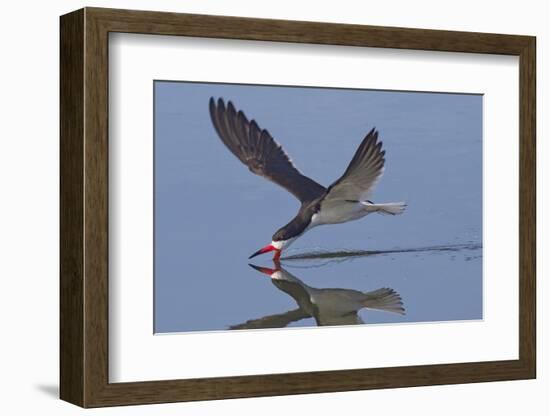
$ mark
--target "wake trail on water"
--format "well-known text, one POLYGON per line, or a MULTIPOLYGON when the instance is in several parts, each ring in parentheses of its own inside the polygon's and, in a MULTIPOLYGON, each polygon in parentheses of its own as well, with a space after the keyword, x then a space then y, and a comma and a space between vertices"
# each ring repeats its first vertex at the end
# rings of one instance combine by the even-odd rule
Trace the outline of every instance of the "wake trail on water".
POLYGON ((360 257, 364 257, 380 255, 396 254, 419 253, 457 252, 478 250, 482 248, 482 244, 478 243, 466 243, 464 244, 456 244, 436 245, 419 247, 405 248, 397 248, 377 250, 340 249, 335 251, 321 250, 323 249, 308 250, 281 257, 281 261, 290 262, 296 262, 310 260, 319 260, 342 261, 360 257))

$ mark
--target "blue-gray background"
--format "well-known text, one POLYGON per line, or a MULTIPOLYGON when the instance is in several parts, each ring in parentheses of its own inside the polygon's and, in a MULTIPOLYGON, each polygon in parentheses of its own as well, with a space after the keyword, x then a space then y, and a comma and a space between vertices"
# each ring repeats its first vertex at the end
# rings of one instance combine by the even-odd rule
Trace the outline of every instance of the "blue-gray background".
MULTIPOLYGON (((386 151, 386 170, 371 198, 374 202, 406 201, 408 208, 402 216, 373 215, 351 223, 318 227, 297 240, 289 250, 290 254, 320 250, 400 250, 404 252, 356 258, 335 262, 316 260, 282 262, 286 269, 309 285, 318 288, 346 288, 368 291, 383 287, 393 288, 402 296, 407 312, 405 316, 364 310, 359 314, 368 323, 482 319, 482 96, 478 95, 236 85, 155 81, 155 128, 155 332, 174 332, 200 330, 221 330, 248 320, 295 309, 296 304, 291 297, 276 288, 267 277, 250 268, 247 259, 250 254, 271 241, 272 234, 295 215, 300 204, 292 195, 267 180, 252 174, 225 147, 215 133, 209 117, 208 102, 211 96, 229 99, 250 118, 269 131, 284 148, 301 171, 326 187, 342 174, 363 137, 375 125, 386 151), (439 246, 450 247, 454 250, 430 249, 439 246)), ((256 264, 272 267, 269 255, 253 258, 256 264)), ((291 326, 313 326, 314 320, 306 319, 291 326)))

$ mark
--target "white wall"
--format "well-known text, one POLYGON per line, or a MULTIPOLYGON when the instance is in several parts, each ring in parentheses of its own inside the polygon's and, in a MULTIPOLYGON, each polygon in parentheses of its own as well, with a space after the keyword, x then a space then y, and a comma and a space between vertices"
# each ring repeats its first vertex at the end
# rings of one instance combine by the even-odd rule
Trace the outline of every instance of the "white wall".
POLYGON ((83 6, 97 6, 322 21, 535 35, 538 39, 538 156, 539 268, 538 272, 539 350, 538 380, 404 389, 161 405, 88 411, 88 414, 191 414, 195 415, 239 413, 244 414, 292 414, 303 412, 327 415, 337 413, 454 415, 475 414, 542 414, 548 411, 549 365, 543 350, 548 334, 541 331, 548 312, 542 301, 548 294, 548 286, 543 280, 543 241, 548 238, 548 223, 542 223, 541 214, 548 204, 543 201, 542 184, 549 171, 542 164, 550 162, 549 145, 543 141, 544 103, 550 94, 544 63, 550 57, 548 14, 543 1, 405 1, 372 2, 347 0, 316 2, 282 0, 266 2, 240 0, 208 1, 80 1, 58 0, 35 2, 4 2, 1 17, 1 81, 0 166, 0 277, 4 287, 0 294, 2 337, 0 359, 1 408, 3 414, 31 414, 33 410, 42 414, 75 414, 83 411, 57 399, 58 367, 58 16, 83 6))

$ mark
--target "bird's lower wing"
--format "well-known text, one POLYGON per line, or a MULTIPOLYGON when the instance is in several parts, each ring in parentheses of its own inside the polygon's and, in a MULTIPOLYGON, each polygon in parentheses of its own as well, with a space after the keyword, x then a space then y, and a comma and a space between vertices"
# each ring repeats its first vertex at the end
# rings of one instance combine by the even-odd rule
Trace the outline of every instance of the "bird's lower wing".
POLYGON ((348 201, 353 202, 366 200, 368 196, 383 173, 385 160, 385 151, 382 150, 382 142, 378 141, 378 132, 372 129, 363 140, 343 175, 328 188, 325 198, 323 199, 323 203, 329 203, 337 201, 348 201))
POLYGON ((365 293, 364 295, 363 304, 365 308, 375 310, 397 313, 404 316, 405 312, 401 296, 394 290, 390 288, 382 288, 377 290, 365 293))
POLYGON ((249 121, 241 110, 237 112, 230 100, 226 106, 221 97, 217 102, 211 97, 209 106, 211 119, 217 133, 222 141, 233 154, 254 173, 264 177, 281 186, 290 192, 303 203, 313 200, 323 195, 326 191, 325 187, 300 173, 293 164, 284 150, 273 138, 267 130, 261 129, 254 120, 249 121))
POLYGON ((284 313, 271 315, 256 319, 249 320, 243 323, 230 326, 229 329, 233 330, 242 329, 253 329, 276 328, 282 328, 287 326, 291 323, 310 317, 311 316, 301 309, 296 309, 284 313))

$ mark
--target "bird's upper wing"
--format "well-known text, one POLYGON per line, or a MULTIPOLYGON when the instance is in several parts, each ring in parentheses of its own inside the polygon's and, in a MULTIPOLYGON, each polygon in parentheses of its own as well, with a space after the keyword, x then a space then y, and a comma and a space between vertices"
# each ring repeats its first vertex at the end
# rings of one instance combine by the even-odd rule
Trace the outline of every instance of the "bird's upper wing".
POLYGON ((345 200, 350 201, 362 201, 366 199, 383 173, 385 158, 384 160, 385 151, 382 150, 382 142, 378 142, 378 132, 373 128, 362 141, 343 175, 330 186, 322 203, 345 200))
POLYGON ((267 130, 260 128, 254 120, 249 121, 241 110, 237 112, 230 100, 226 106, 221 98, 216 102, 212 97, 209 105, 211 119, 216 130, 222 141, 231 152, 254 173, 269 179, 289 191, 303 203, 319 197, 325 193, 326 189, 315 181, 301 174, 292 163, 288 156, 282 148, 271 136, 267 130))

